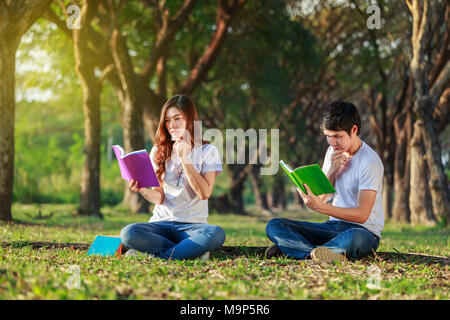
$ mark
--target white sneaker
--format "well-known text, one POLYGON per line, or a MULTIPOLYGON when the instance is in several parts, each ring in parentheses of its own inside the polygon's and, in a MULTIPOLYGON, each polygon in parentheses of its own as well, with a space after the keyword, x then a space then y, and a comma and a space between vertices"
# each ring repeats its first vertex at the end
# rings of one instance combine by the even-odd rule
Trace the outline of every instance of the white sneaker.
POLYGON ((198 258, 201 261, 208 261, 210 257, 210 251, 208 251, 202 255, 198 258))
POLYGON ((130 249, 123 255, 127 257, 134 256, 138 256, 151 257, 149 258, 155 257, 151 254, 139 251, 134 249, 130 249))

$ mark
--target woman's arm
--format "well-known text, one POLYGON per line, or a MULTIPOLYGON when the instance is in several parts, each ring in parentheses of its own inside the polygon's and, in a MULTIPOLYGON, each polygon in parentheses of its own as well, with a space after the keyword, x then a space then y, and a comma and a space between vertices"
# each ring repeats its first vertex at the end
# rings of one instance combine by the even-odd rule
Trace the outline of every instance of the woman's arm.
POLYGON ((178 157, 180 158, 186 177, 191 187, 201 200, 207 200, 211 196, 214 185, 215 179, 218 174, 216 171, 210 171, 200 174, 194 167, 189 160, 188 156, 191 151, 191 146, 187 143, 182 140, 174 142, 174 148, 178 157))
POLYGON ((186 160, 182 160, 183 169, 184 169, 186 177, 190 185, 194 191, 200 198, 202 200, 207 200, 211 196, 214 185, 215 179, 217 174, 216 171, 211 171, 200 174, 194 167, 194 166, 186 160))
POLYGON ((164 202, 164 192, 162 187, 155 187, 151 189, 144 188, 140 190, 140 194, 146 199, 150 202, 160 205, 164 202))
POLYGON ((135 192, 139 192, 147 201, 157 204, 162 204, 164 200, 164 192, 163 187, 161 181, 159 187, 153 187, 152 189, 144 188, 138 188, 138 184, 136 180, 131 180, 129 186, 131 190, 135 192))

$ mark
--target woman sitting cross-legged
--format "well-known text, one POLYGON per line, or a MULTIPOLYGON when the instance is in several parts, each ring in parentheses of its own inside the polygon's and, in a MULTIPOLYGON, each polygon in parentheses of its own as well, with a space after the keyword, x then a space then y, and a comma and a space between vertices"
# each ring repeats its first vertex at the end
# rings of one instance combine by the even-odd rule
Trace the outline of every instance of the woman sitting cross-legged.
POLYGON ((131 255, 139 252, 146 253, 159 258, 179 260, 200 257, 205 258, 209 257, 209 252, 220 247, 225 242, 225 232, 218 226, 207 224, 208 210, 208 199, 211 195, 216 177, 222 170, 221 158, 216 147, 200 139, 194 140, 194 121, 198 121, 196 108, 190 98, 184 95, 176 95, 167 101, 163 107, 154 145, 150 153, 150 157, 160 183, 160 187, 148 188, 139 188, 137 181, 131 181, 129 185, 132 190, 139 193, 150 202, 155 203, 153 214, 149 222, 130 224, 123 228, 120 235, 125 250, 129 249, 126 255, 131 255))

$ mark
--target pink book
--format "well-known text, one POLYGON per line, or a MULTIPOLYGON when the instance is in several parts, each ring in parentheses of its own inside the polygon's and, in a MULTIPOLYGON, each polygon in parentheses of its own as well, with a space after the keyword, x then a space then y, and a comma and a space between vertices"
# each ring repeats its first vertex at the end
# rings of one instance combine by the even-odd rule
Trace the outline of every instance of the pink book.
POLYGON ((138 188, 159 187, 160 185, 152 165, 148 152, 144 149, 125 154, 123 148, 118 145, 111 146, 114 150, 118 161, 122 179, 129 181, 134 180, 138 181, 138 188))

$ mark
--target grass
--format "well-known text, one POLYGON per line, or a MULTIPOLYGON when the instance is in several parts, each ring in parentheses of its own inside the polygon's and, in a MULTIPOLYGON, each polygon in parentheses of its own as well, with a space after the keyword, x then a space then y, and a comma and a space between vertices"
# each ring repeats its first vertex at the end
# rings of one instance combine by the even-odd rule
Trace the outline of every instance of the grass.
MULTIPOLYGON (((169 261, 139 257, 109 257, 87 256, 84 251, 65 249, 32 248, 26 245, 0 246, 0 299, 227 299, 445 299, 449 299, 449 265, 408 255, 405 259, 400 255, 389 258, 385 256, 371 257, 345 264, 319 263, 308 260, 300 261, 284 258, 265 260, 258 255, 241 253, 232 258, 215 251, 209 261, 190 260, 186 261, 169 261), (73 265, 79 270, 79 278, 72 269, 73 265)), ((77 216, 75 205, 29 205, 13 204, 14 223, 0 223, 0 241, 46 241, 91 243, 96 234, 118 234, 122 227, 130 223, 148 221, 150 214, 133 214, 119 207, 103 207, 104 220, 77 216)), ((252 209, 250 216, 239 216, 231 214, 211 214, 208 222, 222 226, 227 235, 225 246, 266 246, 271 244, 265 234, 265 226, 272 217, 285 217, 319 222, 326 220, 324 216, 301 210, 289 210, 269 216, 252 209)), ((377 252, 414 253, 448 257, 450 252, 449 238, 450 229, 421 227, 387 223, 377 252)))

